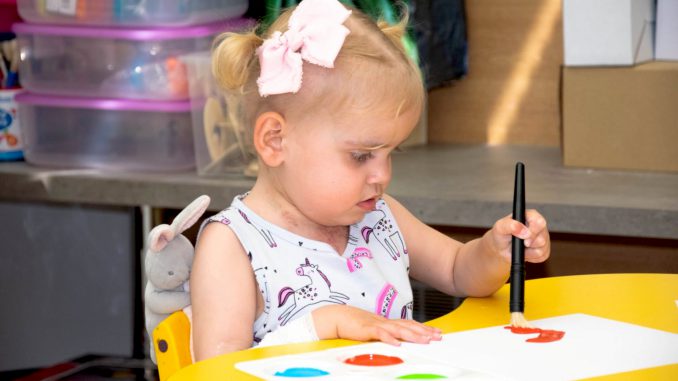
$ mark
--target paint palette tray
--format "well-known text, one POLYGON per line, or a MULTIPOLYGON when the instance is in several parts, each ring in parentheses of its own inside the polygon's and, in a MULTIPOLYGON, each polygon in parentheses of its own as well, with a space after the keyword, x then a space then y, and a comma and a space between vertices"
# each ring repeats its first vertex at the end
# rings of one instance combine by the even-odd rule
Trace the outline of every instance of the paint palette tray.
POLYGON ((400 348, 381 343, 370 343, 349 347, 345 347, 299 355, 284 356, 263 360, 257 360, 239 363, 235 366, 240 370, 266 380, 288 380, 296 378, 330 380, 442 380, 448 379, 461 380, 507 380, 499 376, 484 372, 455 366, 452 362, 448 364, 419 356, 413 351, 404 351, 400 348))

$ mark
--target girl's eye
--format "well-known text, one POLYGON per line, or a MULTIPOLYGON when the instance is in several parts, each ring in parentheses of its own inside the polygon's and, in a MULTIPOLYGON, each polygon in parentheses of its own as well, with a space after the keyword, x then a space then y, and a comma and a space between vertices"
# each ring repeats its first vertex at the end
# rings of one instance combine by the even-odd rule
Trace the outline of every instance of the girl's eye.
POLYGON ((359 163, 363 163, 372 158, 373 156, 372 152, 352 152, 351 155, 353 159, 359 163))

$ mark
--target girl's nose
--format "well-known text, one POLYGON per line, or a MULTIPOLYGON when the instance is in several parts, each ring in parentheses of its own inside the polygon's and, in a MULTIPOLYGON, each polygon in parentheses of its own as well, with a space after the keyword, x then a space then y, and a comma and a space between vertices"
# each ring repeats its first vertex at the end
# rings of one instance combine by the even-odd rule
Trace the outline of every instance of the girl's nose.
POLYGON ((384 159, 378 160, 374 160, 370 169, 370 173, 368 179, 368 184, 375 184, 380 185, 384 187, 390 182, 391 176, 391 162, 390 157, 384 159))

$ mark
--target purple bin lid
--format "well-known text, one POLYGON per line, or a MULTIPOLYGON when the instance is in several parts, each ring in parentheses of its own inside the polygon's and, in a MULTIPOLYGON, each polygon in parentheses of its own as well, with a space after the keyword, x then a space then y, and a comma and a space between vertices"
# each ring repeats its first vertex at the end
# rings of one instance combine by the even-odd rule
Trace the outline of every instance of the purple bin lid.
POLYGON ((191 110, 191 103, 189 100, 177 101, 156 101, 125 99, 107 98, 88 98, 44 95, 25 92, 15 95, 15 101, 19 104, 25 104, 67 108, 111 110, 132 111, 161 112, 187 112, 191 110))
POLYGON ((244 18, 234 18, 215 22, 184 27, 154 27, 132 28, 90 27, 81 26, 22 23, 14 23, 13 30, 17 35, 30 34, 79 37, 86 38, 98 38, 149 41, 194 38, 215 35, 222 32, 243 30, 254 25, 253 20, 244 18))

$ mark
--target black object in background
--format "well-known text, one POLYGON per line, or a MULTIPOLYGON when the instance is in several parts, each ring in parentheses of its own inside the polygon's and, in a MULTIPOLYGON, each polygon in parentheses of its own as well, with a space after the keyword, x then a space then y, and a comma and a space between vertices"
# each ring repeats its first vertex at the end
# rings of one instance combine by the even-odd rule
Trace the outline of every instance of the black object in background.
POLYGON ((427 89, 431 89, 447 85, 453 81, 462 78, 467 72, 467 39, 464 4, 463 0, 415 0, 410 2, 412 20, 409 24, 412 26, 419 54, 420 66, 424 75, 427 89))

